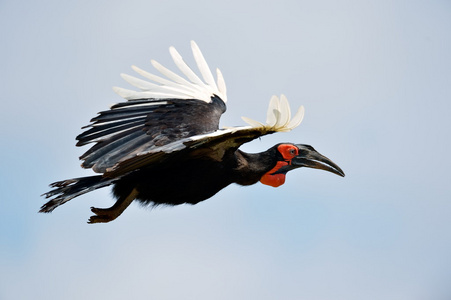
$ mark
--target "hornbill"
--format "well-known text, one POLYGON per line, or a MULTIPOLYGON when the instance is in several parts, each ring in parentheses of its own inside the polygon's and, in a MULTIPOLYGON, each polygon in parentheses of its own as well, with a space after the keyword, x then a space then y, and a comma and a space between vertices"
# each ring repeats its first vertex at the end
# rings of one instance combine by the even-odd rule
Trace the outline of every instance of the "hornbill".
POLYGON ((185 203, 195 204, 211 197, 230 184, 251 185, 259 181, 266 185, 277 187, 283 184, 288 171, 301 167, 318 168, 344 177, 343 172, 337 165, 308 145, 288 143, 280 143, 263 152, 254 154, 244 152, 238 149, 242 144, 267 134, 290 131, 301 123, 305 109, 301 106, 292 119, 290 107, 284 95, 271 97, 265 124, 243 117, 248 126, 219 129, 219 118, 226 110, 226 86, 221 72, 216 68, 217 78, 216 82, 197 44, 192 40, 191 49, 202 79, 187 65, 174 47, 170 47, 170 53, 177 67, 186 78, 176 74, 152 59, 151 64, 167 78, 159 77, 132 65, 132 69, 148 81, 121 73, 123 79, 141 91, 137 91, 114 87, 114 91, 128 101, 116 104, 92 119, 90 125, 83 127, 88 129, 76 137, 78 146, 95 143, 81 158, 83 168, 90 168, 101 175, 76 178, 56 182, 49 185, 54 189, 42 195, 51 199, 41 207, 40 212, 51 212, 57 207, 78 196, 97 189, 112 185, 116 203, 110 208, 90 208, 94 214, 87 223, 105 223, 116 219, 135 199, 144 204, 159 205, 177 205, 185 203))

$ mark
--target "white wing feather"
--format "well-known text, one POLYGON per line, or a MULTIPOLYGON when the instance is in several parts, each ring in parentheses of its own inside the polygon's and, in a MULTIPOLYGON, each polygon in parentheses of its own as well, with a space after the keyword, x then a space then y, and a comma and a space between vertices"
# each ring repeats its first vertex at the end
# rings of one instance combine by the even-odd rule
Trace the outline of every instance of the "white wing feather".
POLYGON ((176 65, 183 74, 193 83, 204 89, 209 89, 208 87, 193 71, 186 63, 181 56, 174 47, 171 46, 169 49, 171 55, 176 65))
POLYGON ((191 45, 193 53, 194 58, 197 64, 198 68, 207 84, 216 90, 218 89, 215 83, 215 81, 210 69, 207 63, 198 46, 194 41, 191 41, 191 45))
POLYGON ((272 96, 268 108, 266 124, 261 123, 252 119, 245 117, 241 118, 252 127, 255 128, 264 128, 269 131, 273 131, 284 132, 290 131, 299 125, 302 121, 305 111, 303 106, 300 107, 294 117, 291 120, 291 110, 287 98, 282 94, 280 98, 276 96, 272 96))
POLYGON ((154 60, 150 60, 153 67, 163 75, 167 77, 167 79, 158 76, 145 71, 133 65, 132 69, 142 76, 150 81, 143 80, 129 75, 120 74, 127 82, 141 90, 142 91, 136 91, 115 87, 112 89, 122 97, 128 100, 144 99, 148 98, 163 99, 173 98, 182 99, 195 99, 209 103, 214 95, 220 97, 222 101, 227 102, 225 83, 221 72, 217 69, 217 84, 199 48, 193 40, 191 44, 193 54, 198 68, 202 76, 203 80, 189 67, 174 47, 170 47, 169 50, 175 64, 187 79, 173 72, 154 60))
POLYGON ((227 102, 226 90, 226 86, 225 81, 221 72, 218 68, 216 69, 217 73, 217 84, 220 94, 222 95, 221 98, 222 100, 223 98, 224 102, 227 102))

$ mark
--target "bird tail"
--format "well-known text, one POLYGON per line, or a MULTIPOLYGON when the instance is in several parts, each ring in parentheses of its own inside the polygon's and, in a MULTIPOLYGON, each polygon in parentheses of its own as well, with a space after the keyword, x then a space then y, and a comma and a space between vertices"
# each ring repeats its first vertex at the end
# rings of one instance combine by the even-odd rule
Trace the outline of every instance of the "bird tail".
POLYGON ((49 185, 54 189, 40 196, 45 196, 45 198, 48 198, 55 197, 49 201, 42 206, 39 212, 48 213, 53 211, 57 207, 67 202, 72 199, 81 195, 106 186, 112 184, 116 179, 106 178, 100 175, 95 176, 91 176, 71 179, 55 182, 49 185))

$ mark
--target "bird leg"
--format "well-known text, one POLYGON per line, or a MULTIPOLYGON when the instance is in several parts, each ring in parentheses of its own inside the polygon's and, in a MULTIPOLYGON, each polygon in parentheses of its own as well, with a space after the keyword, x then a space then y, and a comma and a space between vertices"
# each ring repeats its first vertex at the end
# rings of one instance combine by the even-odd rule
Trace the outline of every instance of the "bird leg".
POLYGON ((91 211, 96 215, 90 217, 88 221, 89 224, 100 223, 106 223, 114 220, 121 215, 123 211, 127 208, 136 197, 138 195, 138 191, 134 188, 131 193, 125 198, 119 198, 114 205, 109 208, 99 208, 91 207, 91 211))

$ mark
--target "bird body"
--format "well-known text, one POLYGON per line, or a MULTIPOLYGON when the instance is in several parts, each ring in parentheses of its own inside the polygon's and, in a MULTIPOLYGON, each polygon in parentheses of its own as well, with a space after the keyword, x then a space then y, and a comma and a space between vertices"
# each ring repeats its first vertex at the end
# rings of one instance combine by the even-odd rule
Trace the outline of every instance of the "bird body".
POLYGON ((243 117, 250 126, 245 126, 219 129, 220 116, 226 111, 226 87, 221 73, 218 69, 216 82, 197 45, 192 41, 192 51, 203 80, 192 71, 172 46, 170 52, 177 66, 187 79, 175 74, 153 60, 152 65, 168 79, 160 77, 133 66, 134 70, 149 81, 122 74, 123 78, 141 91, 134 91, 115 87, 114 91, 129 101, 113 105, 110 110, 100 112, 98 116, 92 119, 88 129, 77 137, 77 146, 95 143, 81 158, 83 168, 91 168, 100 175, 72 179, 56 182, 51 185, 54 189, 43 195, 52 199, 42 206, 40 212, 51 212, 57 207, 78 196, 96 189, 112 185, 116 203, 108 209, 90 208, 96 214, 90 218, 89 223, 108 222, 118 217, 134 200, 153 205, 177 205, 185 203, 195 204, 211 197, 230 184, 251 185, 258 182, 275 187, 283 185, 287 171, 301 167, 320 168, 344 177, 343 171, 331 161, 314 150, 311 146, 288 143, 278 144, 263 152, 254 154, 246 153, 238 149, 243 144, 263 135, 281 131, 289 131, 298 126, 303 118, 304 110, 302 105, 292 119, 289 105, 285 96, 272 97, 269 105, 266 124, 243 117))

